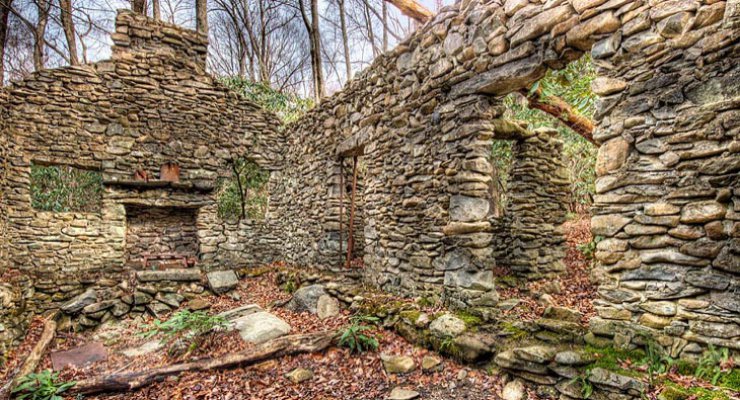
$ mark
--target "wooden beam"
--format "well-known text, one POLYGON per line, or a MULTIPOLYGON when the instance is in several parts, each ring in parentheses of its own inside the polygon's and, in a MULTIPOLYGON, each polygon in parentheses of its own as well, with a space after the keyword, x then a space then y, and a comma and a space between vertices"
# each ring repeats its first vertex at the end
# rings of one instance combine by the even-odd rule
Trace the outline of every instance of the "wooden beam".
POLYGON ((414 0, 385 0, 389 3, 393 5, 401 11, 401 13, 421 23, 425 23, 433 17, 433 13, 418 2, 414 0))

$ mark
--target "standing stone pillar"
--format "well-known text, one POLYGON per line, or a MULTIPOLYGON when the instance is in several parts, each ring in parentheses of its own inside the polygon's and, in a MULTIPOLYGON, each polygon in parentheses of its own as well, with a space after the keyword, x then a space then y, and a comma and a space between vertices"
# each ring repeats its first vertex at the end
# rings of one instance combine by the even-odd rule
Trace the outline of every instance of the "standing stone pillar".
POLYGON ((506 248, 501 252, 505 257, 504 265, 510 266, 514 274, 534 279, 553 276, 563 272, 565 268, 562 260, 565 256, 565 241, 562 230, 562 225, 566 219, 569 184, 563 161, 563 144, 556 129, 541 128, 516 141, 512 152, 514 160, 510 173, 510 178, 506 189, 508 201, 505 212, 505 230, 507 234, 506 248))
POLYGON ((444 133, 442 139, 446 145, 450 162, 447 170, 449 201, 447 225, 443 228, 445 249, 445 256, 435 259, 435 268, 444 272, 445 301, 452 306, 462 308, 495 306, 498 300, 492 268, 495 264, 493 257, 491 224, 489 218, 491 211, 491 201, 492 167, 490 163, 490 155, 495 127, 492 120, 504 112, 497 100, 489 97, 469 96, 442 107, 441 116, 450 120, 452 129, 444 133))

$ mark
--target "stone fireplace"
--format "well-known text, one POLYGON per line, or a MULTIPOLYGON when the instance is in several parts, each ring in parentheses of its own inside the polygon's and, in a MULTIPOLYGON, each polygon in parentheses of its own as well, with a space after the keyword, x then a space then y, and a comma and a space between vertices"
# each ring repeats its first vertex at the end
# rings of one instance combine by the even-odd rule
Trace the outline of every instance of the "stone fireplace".
POLYGON ((165 267, 171 265, 182 268, 184 260, 197 260, 199 253, 199 246, 196 222, 198 208, 172 207, 151 207, 136 205, 126 205, 126 240, 125 251, 127 264, 137 268, 144 268, 148 258, 150 267, 165 267))

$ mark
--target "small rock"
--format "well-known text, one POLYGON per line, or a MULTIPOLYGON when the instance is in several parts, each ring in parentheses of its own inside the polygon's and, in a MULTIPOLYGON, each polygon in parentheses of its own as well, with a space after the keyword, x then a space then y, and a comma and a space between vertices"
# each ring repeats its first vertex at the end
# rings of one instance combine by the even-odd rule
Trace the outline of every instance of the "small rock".
POLYGON ((399 387, 395 387, 391 392, 387 400, 410 400, 418 398, 421 395, 417 392, 412 390, 404 389, 399 387))
POLYGON ((294 383, 298 384, 313 378, 314 374, 311 370, 303 368, 297 368, 287 374, 286 373, 286 377, 294 383))
POLYGON ((451 314, 445 314, 431 322, 430 329, 432 333, 439 337, 455 337, 463 333, 466 329, 465 322, 451 314))
POLYGON ((216 271, 210 272, 206 275, 209 287, 215 294, 223 294, 235 289, 238 283, 238 278, 236 274, 233 270, 225 270, 221 271, 216 271))
POLYGON ((381 355, 381 359, 383 363, 384 368, 388 374, 402 374, 412 372, 415 368, 415 364, 413 358, 406 356, 381 355))
POLYGON ((437 357, 431 356, 425 356, 422 360, 421 366, 423 371, 429 371, 438 370, 441 364, 441 359, 437 357))
POLYGON ((502 301, 498 303, 497 307, 502 310, 506 311, 510 310, 514 308, 519 304, 520 304, 521 300, 516 298, 510 298, 512 299, 507 299, 502 301))
POLYGON ((525 389, 524 383, 520 380, 517 379, 510 382, 505 385, 502 391, 501 396, 504 400, 520 400, 524 399, 526 394, 525 389))
POLYGON ((196 299, 189 300, 187 304, 187 308, 192 311, 197 311, 207 309, 211 307, 211 304, 205 300, 200 298, 196 298, 196 299))
POLYGON ((335 298, 329 295, 323 295, 319 297, 317 304, 317 315, 321 320, 337 316, 340 312, 340 308, 339 301, 335 298))

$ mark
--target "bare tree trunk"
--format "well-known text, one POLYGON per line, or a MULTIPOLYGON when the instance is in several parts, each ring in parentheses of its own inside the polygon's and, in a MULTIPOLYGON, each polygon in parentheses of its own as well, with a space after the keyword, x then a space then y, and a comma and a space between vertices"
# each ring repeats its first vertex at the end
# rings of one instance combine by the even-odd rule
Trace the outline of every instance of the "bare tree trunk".
POLYGON ((367 30, 368 36, 373 52, 373 57, 377 57, 378 49, 375 43, 375 39, 374 30, 372 22, 372 17, 370 13, 370 5, 368 4, 368 0, 364 0, 363 3, 364 6, 363 13, 365 20, 365 25, 367 30))
POLYGON ((132 8, 133 11, 140 14, 145 15, 146 15, 146 11, 147 7, 146 6, 146 0, 131 0, 132 8))
POLYGON ((346 77, 347 81, 351 80, 352 76, 352 72, 350 56, 350 52, 348 40, 348 36, 346 20, 345 1, 347 0, 338 0, 338 3, 340 15, 340 21, 344 53, 346 73, 346 77))
POLYGON ((79 60, 77 52, 76 35, 72 12, 72 7, 71 0, 59 0, 61 17, 61 21, 67 43, 69 54, 69 60, 71 65, 79 65, 79 60))
POLYGON ((387 7, 386 2, 382 2, 382 24, 383 28, 382 45, 383 52, 386 52, 388 49, 388 19, 387 7))
POLYGON ((199 32, 207 35, 208 33, 207 3, 207 0, 196 0, 196 30, 199 32))
POLYGON ((44 67, 44 49, 45 41, 44 41, 50 6, 49 2, 46 0, 37 0, 36 3, 37 6, 38 20, 34 34, 35 35, 34 42, 34 52, 33 56, 34 62, 34 67, 36 71, 42 70, 44 67))
POLYGON ((2 87, 4 83, 4 65, 5 48, 8 29, 8 22, 11 8, 13 0, 0 0, 0 87, 2 87))
POLYGON ((317 98, 320 99, 325 96, 324 77, 323 78, 321 47, 320 22, 320 17, 318 9, 318 0, 311 0, 312 28, 312 34, 314 45, 314 57, 317 93, 317 98))
POLYGON ((323 75, 321 61, 321 56, 318 7, 318 0, 311 0, 311 15, 312 19, 310 22, 303 2, 305 0, 299 0, 299 6, 304 24, 308 33, 309 38, 314 94, 315 99, 318 103, 324 95, 324 90, 323 75))
POLYGON ((152 4, 153 18, 158 21, 161 21, 161 13, 160 0, 152 0, 152 4))

